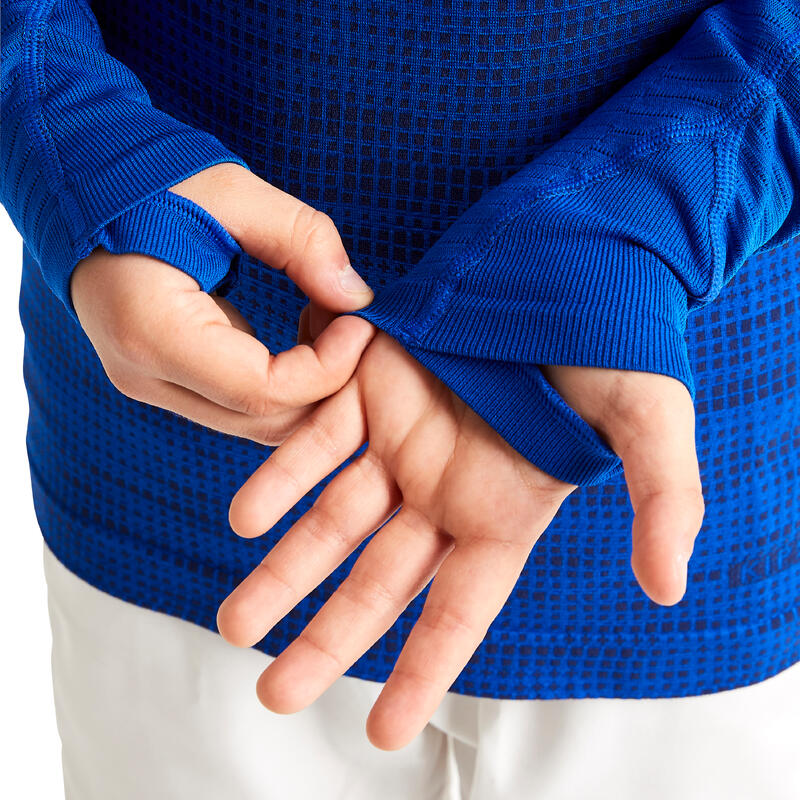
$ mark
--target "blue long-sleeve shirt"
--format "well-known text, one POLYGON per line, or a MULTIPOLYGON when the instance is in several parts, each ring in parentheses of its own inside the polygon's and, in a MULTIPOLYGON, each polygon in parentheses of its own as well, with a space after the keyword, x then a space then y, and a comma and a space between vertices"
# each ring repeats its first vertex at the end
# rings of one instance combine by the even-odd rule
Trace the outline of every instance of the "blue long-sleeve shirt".
MULTIPOLYGON (((272 348, 291 346, 302 298, 280 274, 246 255, 212 216, 166 188, 213 163, 234 160, 333 217, 353 262, 377 293, 363 315, 394 336, 527 458, 555 476, 579 484, 535 548, 508 602, 452 690, 502 697, 665 696, 715 691, 764 679, 800 659, 800 515, 795 497, 800 459, 799 338, 795 319, 800 303, 800 6, 795 0, 659 3, 649 0, 487 3, 464 0, 310 6, 301 2, 191 4, 179 9, 157 3, 3 0, 2 200, 26 242, 20 308, 26 335, 25 376, 31 405, 28 445, 36 512, 48 544, 69 568, 106 592, 214 628, 215 607, 319 493, 315 490, 260 541, 238 540, 227 526, 228 499, 270 450, 123 397, 111 386, 75 317, 68 291, 71 270, 94 247, 154 254, 194 276, 202 288, 226 291, 272 348), (658 371, 683 381, 695 398, 700 461, 708 512, 692 558, 687 596, 674 608, 657 607, 641 593, 629 568, 631 512, 617 455, 548 385, 537 365, 547 362, 658 371)), ((424 601, 424 591, 348 674, 383 681, 424 601)), ((296 636, 346 574, 361 547, 257 646, 274 655, 296 636)))

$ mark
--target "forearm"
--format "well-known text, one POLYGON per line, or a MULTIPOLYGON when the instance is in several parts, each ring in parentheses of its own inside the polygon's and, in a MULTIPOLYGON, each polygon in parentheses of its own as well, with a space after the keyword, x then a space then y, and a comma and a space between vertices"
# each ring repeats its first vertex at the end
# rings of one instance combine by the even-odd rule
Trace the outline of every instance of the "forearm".
POLYGON ((496 429, 505 420, 518 419, 509 442, 538 465, 558 461, 556 476, 574 483, 597 482, 603 478, 604 460, 589 469, 575 469, 567 449, 577 446, 574 437, 558 438, 580 422, 576 415, 543 441, 538 434, 551 411, 533 403, 522 415, 506 400, 521 393, 509 380, 480 382, 478 361, 490 372, 496 363, 519 365, 526 371, 539 364, 594 366, 655 372, 677 378, 694 396, 694 385, 684 338, 688 312, 713 300, 749 256, 793 237, 800 229, 800 68, 800 11, 795 1, 769 0, 747 3, 730 0, 705 11, 678 43, 564 137, 508 180, 488 192, 446 231, 416 267, 360 313, 396 337, 413 354, 425 351, 438 361, 437 374, 474 407, 490 391, 485 417, 496 429), (464 358, 476 376, 466 385, 458 380, 464 358))
POLYGON ((197 252, 194 242, 205 233, 222 242, 225 233, 197 208, 194 221, 186 219, 189 203, 167 197, 163 192, 184 178, 220 161, 243 162, 212 135, 184 124, 153 107, 143 85, 129 69, 106 53, 99 28, 85 0, 49 0, 45 2, 10 0, 3 5, 2 122, 2 169, 0 173, 0 198, 40 266, 49 285, 73 315, 68 282, 76 263, 101 244, 111 250, 136 244, 139 251, 173 262, 186 255, 180 266, 207 285, 219 279, 229 267, 232 243, 197 252), (136 220, 124 216, 127 212, 152 198, 148 209, 139 208, 136 220), (204 273, 213 254, 220 254, 212 275, 204 273), (173 237, 163 235, 166 228, 173 231, 173 237))

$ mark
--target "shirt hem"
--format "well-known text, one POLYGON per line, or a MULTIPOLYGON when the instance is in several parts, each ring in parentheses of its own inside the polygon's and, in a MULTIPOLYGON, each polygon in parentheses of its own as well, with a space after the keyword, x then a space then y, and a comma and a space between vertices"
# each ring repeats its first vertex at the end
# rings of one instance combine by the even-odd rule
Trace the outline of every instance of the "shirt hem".
MULTIPOLYGON (((787 608, 777 609, 750 626, 722 626, 713 631, 680 631, 668 637, 636 634, 558 634, 492 629, 450 688, 452 693, 491 698, 520 699, 618 698, 629 699, 694 696, 724 691, 761 682, 800 661, 800 598, 796 598, 787 608), (482 661, 493 667, 481 668, 482 661)), ((137 606, 183 619, 217 633, 216 611, 222 600, 245 575, 234 575, 223 567, 197 563, 186 555, 130 536, 118 537, 87 530, 77 537, 57 520, 60 510, 38 492, 34 480, 34 499, 43 538, 58 560, 70 571, 99 590, 137 606), (181 586, 204 592, 205 602, 197 603, 197 596, 181 592, 181 586), (130 580, 120 582, 119 569, 130 570, 130 580), (113 552, 105 552, 102 543, 113 539, 113 552), (147 577, 142 572, 143 564, 149 566, 147 577)), ((402 617, 344 674, 366 680, 385 682, 415 619, 402 617)), ((295 608, 253 649, 277 657, 307 622, 304 610, 295 608)))

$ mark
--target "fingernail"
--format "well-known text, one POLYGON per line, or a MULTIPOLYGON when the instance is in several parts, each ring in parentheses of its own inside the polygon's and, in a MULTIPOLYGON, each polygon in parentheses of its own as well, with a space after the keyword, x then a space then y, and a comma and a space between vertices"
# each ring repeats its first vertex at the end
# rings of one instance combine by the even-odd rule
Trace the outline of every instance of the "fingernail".
POLYGON ((370 288, 352 267, 348 263, 339 273, 339 281, 341 286, 346 292, 359 294, 372 293, 370 288))

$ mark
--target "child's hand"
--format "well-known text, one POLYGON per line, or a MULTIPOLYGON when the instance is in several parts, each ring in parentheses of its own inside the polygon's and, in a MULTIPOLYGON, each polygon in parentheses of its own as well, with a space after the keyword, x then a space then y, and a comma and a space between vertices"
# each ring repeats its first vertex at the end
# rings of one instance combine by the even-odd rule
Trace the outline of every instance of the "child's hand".
MULTIPOLYGON (((202 291, 194 278, 161 260, 138 254, 113 255, 99 247, 76 266, 71 279, 71 295, 80 323, 95 349, 110 380, 125 396, 167 409, 213 429, 267 444, 278 444, 308 414, 318 400, 334 392, 347 382, 373 333, 372 325, 354 316, 334 320, 311 346, 302 345, 273 356, 253 334, 252 328, 230 302, 202 291)), ((372 300, 372 292, 347 265, 348 257, 331 219, 235 164, 219 164, 206 169, 171 188, 213 214, 246 252, 281 270, 322 307, 335 311, 356 310, 372 300)))
MULTIPOLYGON (((423 609, 368 719, 368 737, 378 748, 393 749, 406 745, 425 725, 507 599, 535 543, 573 487, 542 472, 516 452, 480 418, 388 336, 380 331, 368 346, 351 381, 314 411, 312 415, 244 484, 230 503, 230 525, 241 536, 256 537, 267 531, 297 501, 368 439, 368 449, 329 483, 313 506, 276 544, 263 561, 222 603, 216 621, 225 640, 242 647, 255 644, 400 506, 399 512, 368 542, 349 575, 302 632, 262 674, 257 694, 267 708, 286 714, 309 706, 389 628, 409 602, 434 578, 423 609)), ((610 370, 566 371, 558 377, 564 385, 593 392, 597 408, 591 409, 623 457, 636 514, 633 561, 645 590, 659 603, 676 603, 685 592, 686 566, 675 557, 688 558, 704 512, 694 449, 692 404, 684 386, 673 379, 641 373, 620 374, 610 370), (617 387, 636 393, 641 376, 641 399, 618 396, 617 387)))

